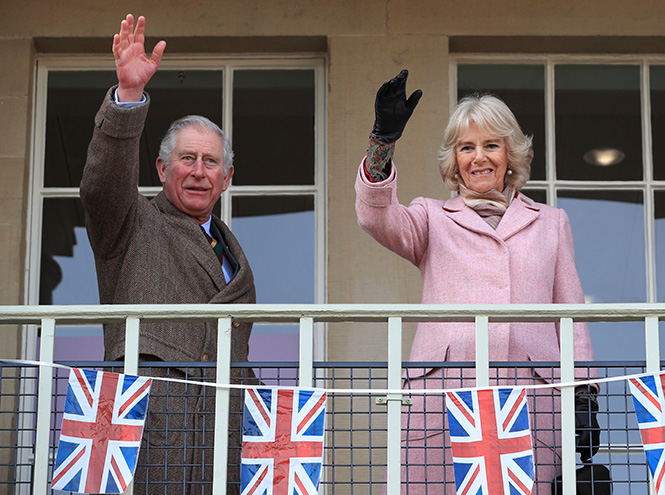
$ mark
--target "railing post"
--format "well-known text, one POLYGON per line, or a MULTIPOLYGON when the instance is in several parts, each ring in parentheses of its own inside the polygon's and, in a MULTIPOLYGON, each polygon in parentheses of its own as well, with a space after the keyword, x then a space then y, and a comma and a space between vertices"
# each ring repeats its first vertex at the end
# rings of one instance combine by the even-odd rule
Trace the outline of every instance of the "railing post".
MULTIPOLYGON (((401 402, 402 394, 392 394, 387 395, 387 467, 386 471, 387 495, 398 495, 401 490, 401 402)), ((387 384, 389 390, 396 390, 401 388, 402 361, 402 319, 398 317, 390 317, 388 321, 388 377, 387 384)))
MULTIPOLYGON (((35 444, 34 479, 33 484, 33 495, 42 495, 47 493, 49 468, 49 442, 52 396, 53 367, 46 365, 39 365, 39 371, 37 405, 37 414, 35 444)), ((41 362, 53 363, 54 352, 55 320, 50 318, 46 318, 41 321, 40 353, 39 358, 41 362)))
MULTIPOLYGON (((646 358, 646 373, 658 373, 660 370, 659 317, 645 317, 645 342, 646 348, 645 352, 646 358)), ((657 493, 656 484, 650 474, 649 479, 650 488, 649 493, 654 495, 657 493)))
MULTIPOLYGON (((222 495, 226 493, 227 483, 229 405, 230 390, 226 388, 216 388, 214 451, 213 480, 213 495, 222 495)), ((232 318, 219 318, 218 323, 217 356, 216 380, 217 384, 229 384, 231 375, 230 370, 232 323, 232 318)))
MULTIPOLYGON (((136 317, 127 317, 125 323, 125 349, 124 372, 125 374, 138 375, 139 350, 140 328, 140 320, 136 317)), ((123 495, 133 495, 133 481, 131 481, 123 493, 123 495)))
MULTIPOLYGON (((561 387, 562 458, 563 494, 571 495, 576 493, 576 483, 575 460, 576 456, 575 447, 575 391, 573 387, 561 387)), ((574 357, 574 328, 572 318, 560 318, 561 377, 562 383, 571 383, 575 380, 574 357)))
POLYGON ((646 369, 647 373, 655 373, 660 372, 660 360, 659 327, 659 317, 645 317, 645 333, 646 355, 646 369))
POLYGON ((314 331, 313 318, 300 318, 299 347, 299 387, 313 387, 313 353, 314 331))
POLYGON ((139 334, 140 320, 136 317, 127 317, 126 320, 125 345, 125 352, 124 373, 127 374, 138 375, 139 349, 139 334))
POLYGON ((476 387, 480 388, 489 386, 489 318, 486 316, 476 316, 475 321, 476 353, 476 387))

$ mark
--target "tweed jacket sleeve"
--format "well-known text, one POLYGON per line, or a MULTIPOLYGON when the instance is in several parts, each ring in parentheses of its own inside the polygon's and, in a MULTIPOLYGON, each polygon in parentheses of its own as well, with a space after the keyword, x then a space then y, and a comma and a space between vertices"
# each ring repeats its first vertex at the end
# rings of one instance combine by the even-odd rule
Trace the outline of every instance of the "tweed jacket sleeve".
POLYGON ((88 235, 97 258, 111 258, 123 251, 131 231, 123 227, 130 224, 136 212, 137 202, 143 199, 138 192, 139 156, 139 143, 148 111, 149 99, 145 104, 130 108, 121 108, 113 100, 114 86, 107 93, 101 108, 95 118, 95 126, 80 187, 81 198, 86 212, 86 223, 88 235))

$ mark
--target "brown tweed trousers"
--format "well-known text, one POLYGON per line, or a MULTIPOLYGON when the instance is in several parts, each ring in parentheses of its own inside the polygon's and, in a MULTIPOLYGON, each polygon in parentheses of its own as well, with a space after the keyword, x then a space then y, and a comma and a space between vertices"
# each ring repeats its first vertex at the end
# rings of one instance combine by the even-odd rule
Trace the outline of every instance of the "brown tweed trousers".
MULTIPOLYGON (((236 238, 219 218, 212 217, 240 268, 236 276, 226 285, 219 261, 195 220, 169 202, 163 192, 150 201, 138 193, 139 143, 150 102, 129 109, 120 107, 112 100, 115 88, 111 88, 95 118, 95 127, 80 188, 89 239, 94 252, 101 304, 256 303, 255 288, 251 268, 236 238)), ((199 494, 211 492, 212 439, 214 432, 214 389, 154 381, 150 401, 149 414, 136 476, 135 493, 199 494)), ((141 324, 140 348, 141 360, 195 362, 216 360, 217 322, 165 322, 141 324)), ((240 430, 242 423, 242 405, 240 393, 232 396, 229 426, 229 493, 239 493, 240 430)), ((106 360, 117 360, 124 356, 124 324, 107 324, 104 328, 105 356, 106 360)), ((231 361, 247 361, 251 322, 233 324, 231 361)), ((182 377, 186 371, 191 379, 214 378, 215 370, 175 368, 152 368, 160 374, 182 377)), ((250 368, 231 371, 235 381, 256 383, 250 368)))

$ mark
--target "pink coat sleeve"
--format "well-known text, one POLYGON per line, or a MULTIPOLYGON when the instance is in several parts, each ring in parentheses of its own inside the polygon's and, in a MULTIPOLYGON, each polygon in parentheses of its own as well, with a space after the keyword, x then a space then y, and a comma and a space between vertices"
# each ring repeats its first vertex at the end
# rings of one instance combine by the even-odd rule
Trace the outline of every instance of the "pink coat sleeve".
POLYGON ((396 167, 391 167, 391 174, 385 181, 374 183, 369 181, 364 172, 364 159, 359 168, 355 184, 356 198, 356 211, 360 227, 382 245, 413 263, 416 267, 426 251, 429 237, 427 212, 422 198, 416 198, 408 208, 399 203, 396 193, 397 184, 396 167))

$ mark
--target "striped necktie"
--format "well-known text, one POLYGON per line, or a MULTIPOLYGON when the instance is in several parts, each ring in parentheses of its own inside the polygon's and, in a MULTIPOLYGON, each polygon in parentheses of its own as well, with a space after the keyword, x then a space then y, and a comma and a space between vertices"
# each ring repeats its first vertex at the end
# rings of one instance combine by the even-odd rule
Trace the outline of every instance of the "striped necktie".
POLYGON ((201 230, 212 247, 219 260, 222 266, 224 261, 223 250, 222 245, 215 239, 210 236, 205 230, 203 226, 200 226, 201 230))

